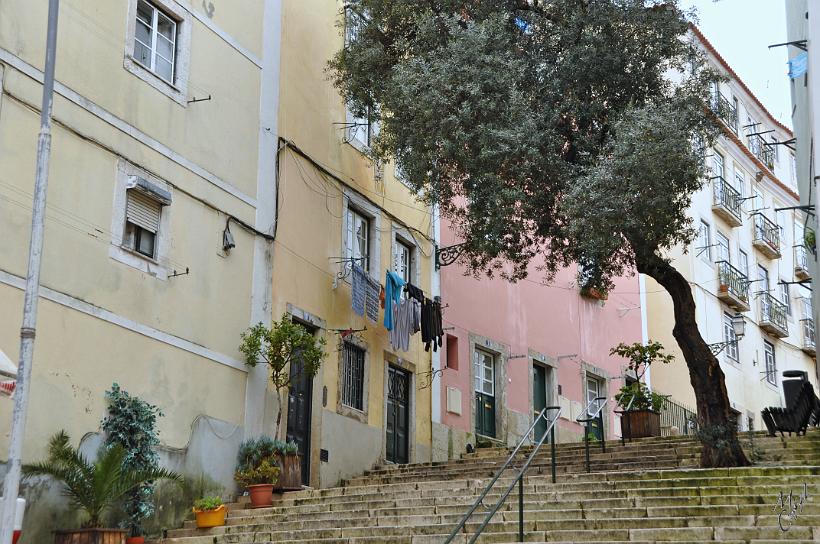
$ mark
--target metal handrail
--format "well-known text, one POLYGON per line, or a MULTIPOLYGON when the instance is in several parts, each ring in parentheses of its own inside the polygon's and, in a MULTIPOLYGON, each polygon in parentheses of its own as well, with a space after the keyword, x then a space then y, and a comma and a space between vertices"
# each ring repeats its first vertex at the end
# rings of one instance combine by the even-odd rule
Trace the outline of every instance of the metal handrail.
POLYGON ((589 445, 589 434, 592 421, 597 421, 601 430, 601 444, 602 452, 606 454, 606 441, 602 411, 608 400, 606 397, 597 397, 589 401, 585 410, 589 417, 585 418, 577 418, 576 422, 585 424, 584 434, 585 454, 585 461, 587 472, 591 472, 591 467, 589 445), (589 415, 589 408, 593 402, 597 402, 601 400, 605 402, 600 403, 594 414, 589 415))
MULTIPOLYGON (((624 410, 614 410, 615 413, 623 414, 631 411, 634 402, 637 395, 633 392, 629 402, 624 410)), ((622 446, 625 446, 625 434, 622 428, 621 434, 621 438, 622 446)), ((628 417, 627 419, 627 426, 629 427, 630 441, 632 441, 631 432, 631 423, 628 417)))
POLYGON ((555 484, 555 450, 554 427, 562 412, 562 408, 558 406, 548 406, 541 411, 530 426, 504 464, 498 471, 457 525, 451 532, 444 544, 450 544, 464 527, 470 518, 489 493, 502 474, 511 464, 515 456, 526 441, 538 422, 543 418, 550 423, 518 474, 491 510, 485 517, 484 521, 469 541, 469 544, 474 543, 507 498, 515 484, 519 483, 519 540, 523 543, 523 476, 549 433, 551 437, 552 463, 552 479, 555 484), (559 410, 551 421, 545 414, 552 410, 559 410))

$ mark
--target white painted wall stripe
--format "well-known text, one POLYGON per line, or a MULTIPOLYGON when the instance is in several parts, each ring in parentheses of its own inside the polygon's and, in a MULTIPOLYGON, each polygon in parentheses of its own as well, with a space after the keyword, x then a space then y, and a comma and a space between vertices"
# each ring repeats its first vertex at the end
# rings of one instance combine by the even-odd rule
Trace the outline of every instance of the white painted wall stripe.
MULTIPOLYGON (((55 82, 55 91, 62 96, 107 123, 207 181, 217 187, 249 205, 255 208, 258 202, 255 198, 245 194, 224 180, 176 152, 164 144, 144 133, 132 125, 59 82, 55 82)), ((0 60, 41 84, 43 80, 43 73, 36 68, 6 49, 0 48, 0 60)))
POLYGON ((261 69, 263 64, 260 59, 249 50, 243 46, 233 37, 215 24, 208 17, 185 5, 180 4, 182 8, 189 12, 195 18, 212 31, 239 53, 248 59, 252 63, 261 69))
MULTIPOLYGON (((229 356, 209 349, 190 341, 132 320, 102 308, 57 291, 41 286, 40 291, 41 298, 58 304, 123 328, 207 359, 247 373, 247 368, 241 361, 229 356)), ((0 284, 8 285, 23 291, 25 287, 25 278, 0 270, 0 284)))

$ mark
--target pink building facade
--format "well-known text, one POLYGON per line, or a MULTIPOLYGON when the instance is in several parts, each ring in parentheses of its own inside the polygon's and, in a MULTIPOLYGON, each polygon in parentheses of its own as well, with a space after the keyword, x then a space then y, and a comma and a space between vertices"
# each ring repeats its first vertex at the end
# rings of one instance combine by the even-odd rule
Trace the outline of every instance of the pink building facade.
MULTIPOLYGON (((541 284, 541 275, 534 267, 528 280, 510 283, 502 279, 475 278, 464 275, 465 269, 457 263, 440 268, 442 301, 446 306, 443 316, 445 336, 440 356, 441 380, 434 392, 441 402, 434 402, 433 442, 434 460, 456 457, 486 437, 510 445, 516 444, 543 406, 561 406, 563 410, 557 426, 557 441, 570 442, 583 440, 583 427, 575 420, 585 417, 588 400, 602 395, 609 399, 604 409, 604 431, 608 440, 621 435, 613 397, 624 383, 626 360, 608 355, 610 349, 621 342, 642 342, 642 318, 639 276, 619 278, 614 288, 603 301, 580 293, 574 268, 561 271, 551 285, 541 284)), ((441 222, 442 248, 456 243, 445 220, 441 222)))

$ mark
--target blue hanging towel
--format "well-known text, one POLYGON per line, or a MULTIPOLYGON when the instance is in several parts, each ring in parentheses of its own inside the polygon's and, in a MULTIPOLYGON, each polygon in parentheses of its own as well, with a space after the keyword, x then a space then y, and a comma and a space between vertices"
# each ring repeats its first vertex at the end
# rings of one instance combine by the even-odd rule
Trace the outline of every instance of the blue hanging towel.
POLYGON ((394 325, 393 318, 392 306, 399 303, 402 289, 405 284, 404 278, 389 270, 386 272, 385 285, 385 310, 384 325, 387 330, 392 330, 394 325))

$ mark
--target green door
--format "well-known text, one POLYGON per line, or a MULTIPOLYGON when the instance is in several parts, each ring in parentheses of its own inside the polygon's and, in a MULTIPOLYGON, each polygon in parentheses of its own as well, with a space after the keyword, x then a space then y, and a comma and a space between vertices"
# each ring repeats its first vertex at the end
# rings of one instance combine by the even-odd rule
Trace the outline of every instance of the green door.
MULTIPOLYGON (((536 418, 547 405, 546 371, 544 367, 534 364, 532 368, 533 374, 533 418, 536 418)), ((537 443, 546 431, 547 425, 545 418, 540 418, 534 429, 534 441, 537 443)))
POLYGON ((476 349, 473 360, 475 399, 475 426, 476 434, 488 437, 495 438, 496 433, 495 424, 495 358, 492 354, 476 349))

